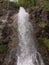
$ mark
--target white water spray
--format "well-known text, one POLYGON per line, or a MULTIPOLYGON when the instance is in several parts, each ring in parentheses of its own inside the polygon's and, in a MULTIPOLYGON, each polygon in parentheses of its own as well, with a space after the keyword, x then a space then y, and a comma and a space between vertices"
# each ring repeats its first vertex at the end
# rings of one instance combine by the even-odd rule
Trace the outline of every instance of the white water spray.
POLYGON ((18 0, 10 0, 10 2, 18 2, 18 0))
POLYGON ((17 21, 18 26, 18 30, 19 44, 19 49, 17 50, 17 54, 16 54, 18 58, 17 59, 16 65, 44 65, 43 61, 40 55, 37 51, 35 47, 35 43, 32 35, 33 31, 32 28, 33 30, 32 25, 29 21, 29 14, 25 11, 26 10, 22 7, 21 6, 18 14, 18 23, 17 21))

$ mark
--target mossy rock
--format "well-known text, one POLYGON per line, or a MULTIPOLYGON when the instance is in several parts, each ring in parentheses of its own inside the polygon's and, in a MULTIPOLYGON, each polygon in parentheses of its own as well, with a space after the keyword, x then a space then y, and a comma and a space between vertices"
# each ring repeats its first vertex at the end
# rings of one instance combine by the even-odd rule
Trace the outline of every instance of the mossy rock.
POLYGON ((0 47, 0 53, 3 53, 7 51, 8 47, 9 46, 1 44, 0 47))
POLYGON ((45 38, 44 37, 44 41, 43 41, 45 45, 49 48, 49 39, 45 38))
POLYGON ((45 38, 43 38, 39 37, 38 40, 38 41, 40 44, 44 44, 48 49, 49 47, 49 39, 45 38))
POLYGON ((43 44, 43 38, 40 37, 37 39, 40 44, 43 44))
POLYGON ((39 25, 39 27, 44 28, 46 27, 44 26, 48 25, 44 22, 41 22, 39 25))

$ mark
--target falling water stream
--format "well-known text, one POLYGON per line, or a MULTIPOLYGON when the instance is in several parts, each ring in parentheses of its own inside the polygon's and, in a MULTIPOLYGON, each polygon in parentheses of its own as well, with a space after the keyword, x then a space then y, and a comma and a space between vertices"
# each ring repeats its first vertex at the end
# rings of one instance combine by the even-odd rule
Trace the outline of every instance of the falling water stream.
POLYGON ((39 53, 38 51, 37 53, 37 49, 35 47, 35 43, 34 38, 32 34, 33 34, 33 28, 31 22, 29 22, 29 14, 25 11, 26 10, 22 7, 21 6, 18 14, 18 22, 17 20, 18 27, 18 31, 19 45, 19 49, 17 51, 17 55, 16 53, 17 57, 17 60, 16 65, 44 65, 43 61, 40 54, 39 53))
POLYGON ((11 2, 18 2, 18 0, 8 0, 11 2))

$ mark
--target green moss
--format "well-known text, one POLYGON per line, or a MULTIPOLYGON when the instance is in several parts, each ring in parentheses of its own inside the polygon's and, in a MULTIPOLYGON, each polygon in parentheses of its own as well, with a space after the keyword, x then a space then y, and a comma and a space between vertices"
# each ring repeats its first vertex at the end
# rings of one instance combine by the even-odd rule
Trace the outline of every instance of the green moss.
POLYGON ((1 44, 0 47, 0 53, 4 53, 7 49, 8 48, 7 45, 5 45, 1 44))
POLYGON ((29 7, 33 6, 34 2, 34 0, 19 0, 19 2, 20 6, 29 7))
POLYGON ((12 5, 15 9, 16 8, 20 6, 18 3, 14 2, 13 1, 12 5))
POLYGON ((17 2, 21 5, 23 5, 25 2, 25 0, 20 0, 17 2))
POLYGON ((38 40, 38 41, 40 44, 44 44, 48 49, 49 47, 49 39, 45 38, 43 38, 39 37, 38 40))
POLYGON ((40 37, 37 39, 40 44, 43 44, 43 38, 40 37))
POLYGON ((49 48, 49 39, 45 38, 44 37, 44 41, 43 41, 45 45, 49 48))
POLYGON ((42 22, 38 25, 42 28, 46 28, 45 27, 47 24, 43 22, 42 22))

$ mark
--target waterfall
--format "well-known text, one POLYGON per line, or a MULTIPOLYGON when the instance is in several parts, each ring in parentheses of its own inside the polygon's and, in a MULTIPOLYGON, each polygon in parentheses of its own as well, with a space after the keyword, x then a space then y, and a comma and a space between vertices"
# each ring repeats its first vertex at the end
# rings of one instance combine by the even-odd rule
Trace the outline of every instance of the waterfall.
POLYGON ((10 2, 18 2, 18 0, 10 0, 10 2))
POLYGON ((26 10, 22 7, 21 6, 18 14, 18 22, 17 20, 18 28, 18 32, 19 44, 18 43, 19 47, 16 54, 17 57, 17 61, 15 65, 44 65, 44 63, 41 56, 37 50, 35 46, 35 43, 34 38, 32 34, 33 34, 33 28, 31 22, 29 22, 29 14, 25 11, 26 10))

